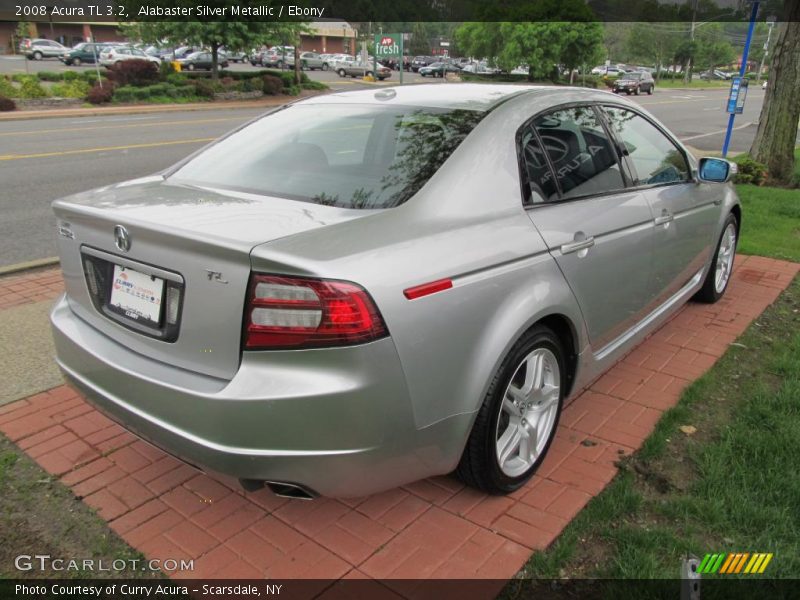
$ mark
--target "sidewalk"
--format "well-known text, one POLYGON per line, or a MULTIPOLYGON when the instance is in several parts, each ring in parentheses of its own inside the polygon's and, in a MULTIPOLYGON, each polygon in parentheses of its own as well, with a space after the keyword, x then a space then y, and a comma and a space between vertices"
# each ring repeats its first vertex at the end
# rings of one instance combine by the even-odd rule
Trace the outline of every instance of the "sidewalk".
MULTIPOLYGON (((365 498, 304 501, 278 498, 265 490, 246 494, 229 478, 206 475, 136 438, 92 408, 78 393, 63 385, 0 407, 0 430, 83 501, 96 510, 123 539, 150 558, 194 558, 195 571, 174 573, 175 578, 372 578, 404 597, 414 596, 414 578, 495 578, 499 587, 518 572, 533 552, 546 548, 589 501, 603 490, 617 472, 616 461, 641 447, 664 411, 675 405, 683 389, 710 368, 736 338, 778 297, 800 270, 800 264, 739 255, 726 297, 715 305, 689 304, 565 408, 556 438, 543 465, 529 484, 508 497, 488 496, 443 475, 365 498)), ((0 279, 0 312, 51 297, 60 287, 56 268, 29 275, 20 274, 0 279)))

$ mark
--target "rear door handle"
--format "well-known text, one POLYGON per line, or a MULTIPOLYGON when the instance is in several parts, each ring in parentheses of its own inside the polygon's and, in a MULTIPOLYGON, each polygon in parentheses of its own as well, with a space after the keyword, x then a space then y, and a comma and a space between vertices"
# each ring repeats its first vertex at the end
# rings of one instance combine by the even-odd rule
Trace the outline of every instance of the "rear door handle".
POLYGON ((586 239, 569 243, 563 244, 560 247, 560 252, 565 255, 566 254, 577 252, 591 248, 595 243, 594 237, 591 236, 586 239))
POLYGON ((674 219, 673 215, 665 211, 664 211, 661 216, 654 219, 654 223, 657 227, 659 225, 664 225, 669 223, 673 221, 674 219))

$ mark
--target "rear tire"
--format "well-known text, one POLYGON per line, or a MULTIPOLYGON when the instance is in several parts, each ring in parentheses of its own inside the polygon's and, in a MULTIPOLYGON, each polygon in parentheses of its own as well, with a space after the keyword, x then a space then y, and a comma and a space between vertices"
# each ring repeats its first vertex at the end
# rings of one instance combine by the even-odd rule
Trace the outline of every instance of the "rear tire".
POLYGON ((322 68, 323 71, 327 71, 329 69, 329 65, 327 63, 323 63, 322 68))
POLYGON ((652 84, 648 89, 648 95, 652 95, 654 90, 654 86, 652 84))
POLYGON ((38 61, 43 59, 43 55, 41 52, 37 51, 33 53, 33 59, 38 61))
POLYGON ((693 300, 704 303, 716 303, 724 294, 729 284, 733 269, 736 247, 738 240, 738 223, 734 214, 729 214, 726 220, 709 269, 702 287, 695 295, 693 300))
POLYGON ((536 325, 528 331, 516 342, 502 362, 490 385, 477 416, 455 474, 466 484, 492 494, 507 494, 523 486, 533 475, 544 459, 555 435, 562 407, 567 378, 565 355, 560 339, 547 327, 536 325), (521 394, 524 388, 529 369, 534 369, 529 393, 523 402, 528 407, 520 407, 508 393, 512 388, 521 394), (541 357, 541 367, 536 368, 529 362, 541 357), (526 453, 523 448, 530 448, 533 443, 533 451, 526 453), (513 447, 518 452, 502 450, 513 447), (523 431, 528 433, 520 437, 518 433, 523 431), (505 455, 501 462, 500 453, 505 455))
POLYGON ((341 69, 338 71, 338 75, 343 78, 346 76, 346 71, 343 69, 341 69))

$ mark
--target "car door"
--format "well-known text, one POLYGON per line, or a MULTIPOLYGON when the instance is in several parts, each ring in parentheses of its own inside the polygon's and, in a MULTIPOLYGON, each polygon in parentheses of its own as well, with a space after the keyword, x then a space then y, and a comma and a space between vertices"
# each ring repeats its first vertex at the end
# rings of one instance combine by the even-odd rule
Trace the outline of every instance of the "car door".
POLYGON ((627 178, 610 136, 599 114, 591 104, 564 107, 537 116, 521 129, 518 141, 529 217, 542 236, 573 292, 581 308, 593 350, 597 354, 641 319, 652 298, 648 275, 652 266, 653 215, 642 192, 627 189, 627 178))
POLYGON ((635 187, 645 194, 654 216, 654 228, 652 285, 657 291, 656 302, 660 304, 678 291, 703 269, 711 253, 719 216, 721 197, 717 186, 695 182, 684 150, 659 126, 643 115, 627 107, 603 105, 602 109, 621 147, 635 187))

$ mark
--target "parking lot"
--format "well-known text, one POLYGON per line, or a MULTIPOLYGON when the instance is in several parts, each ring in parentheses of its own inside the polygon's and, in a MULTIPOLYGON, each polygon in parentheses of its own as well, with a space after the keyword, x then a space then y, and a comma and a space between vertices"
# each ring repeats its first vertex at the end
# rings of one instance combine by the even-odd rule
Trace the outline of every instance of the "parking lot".
MULTIPOLYGON (((219 107, 209 110, 180 110, 147 114, 123 114, 25 120, 0 121, 0 178, 3 182, 0 207, 6 217, 0 224, 0 267, 56 255, 50 203, 53 199, 76 192, 153 173, 170 165, 217 137, 263 112, 262 108, 219 107)), ((631 97, 661 120, 687 144, 701 151, 720 152, 728 117, 723 108, 727 95, 727 89, 687 90, 657 88, 654 94, 631 97)), ((744 114, 738 117, 731 147, 731 153, 748 151, 754 136, 764 92, 755 86, 750 92, 744 114)), ((333 92, 398 84, 398 72, 385 82, 367 83, 358 79, 341 78, 334 72, 313 71, 308 74, 312 79, 326 83, 333 92)), ((57 60, 26 61, 18 57, 0 57, 0 72, 9 73, 44 70, 93 69, 93 65, 68 68, 57 60)), ((455 85, 440 79, 424 78, 414 73, 404 73, 404 84, 433 83, 440 85, 455 85)), ((257 70, 249 64, 232 64, 231 70, 257 70)))

